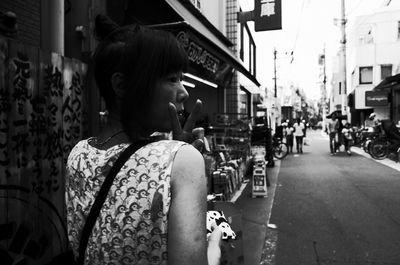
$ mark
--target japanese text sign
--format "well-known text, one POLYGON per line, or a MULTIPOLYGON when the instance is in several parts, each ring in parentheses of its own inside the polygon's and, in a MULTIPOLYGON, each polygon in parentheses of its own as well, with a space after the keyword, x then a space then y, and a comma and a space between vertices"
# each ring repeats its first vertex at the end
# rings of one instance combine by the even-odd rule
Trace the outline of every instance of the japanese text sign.
POLYGON ((254 13, 255 31, 266 31, 271 30, 282 29, 281 3, 281 0, 254 0, 254 13))

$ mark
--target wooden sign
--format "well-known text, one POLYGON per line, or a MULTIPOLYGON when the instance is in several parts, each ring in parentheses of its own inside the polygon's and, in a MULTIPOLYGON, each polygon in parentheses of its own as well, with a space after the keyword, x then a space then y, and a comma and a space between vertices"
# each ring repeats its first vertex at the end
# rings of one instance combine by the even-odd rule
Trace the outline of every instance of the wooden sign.
POLYGON ((41 51, 37 48, 14 41, 0 38, 0 199, 0 263, 5 265, 18 264, 36 265, 51 264, 55 257, 67 250, 68 244, 65 214, 64 189, 64 164, 72 146, 81 139, 84 125, 83 83, 86 73, 86 65, 76 60, 65 58, 58 54, 41 51))

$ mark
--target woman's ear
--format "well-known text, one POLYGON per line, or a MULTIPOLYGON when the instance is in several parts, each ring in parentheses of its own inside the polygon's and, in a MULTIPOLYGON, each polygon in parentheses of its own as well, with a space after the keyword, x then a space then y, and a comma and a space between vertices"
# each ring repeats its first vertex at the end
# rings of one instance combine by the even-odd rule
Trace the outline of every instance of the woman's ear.
POLYGON ((125 78, 123 74, 119 72, 116 72, 112 75, 111 80, 112 86, 115 94, 116 94, 117 99, 121 99, 125 96, 124 93, 125 90, 124 87, 125 78))

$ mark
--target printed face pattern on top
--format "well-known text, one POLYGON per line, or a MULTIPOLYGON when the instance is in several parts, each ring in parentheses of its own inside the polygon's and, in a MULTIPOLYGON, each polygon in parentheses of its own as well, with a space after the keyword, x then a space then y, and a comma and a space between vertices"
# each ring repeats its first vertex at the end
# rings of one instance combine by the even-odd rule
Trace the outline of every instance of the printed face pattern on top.
MULTIPOLYGON (((168 140, 152 143, 140 149, 130 157, 116 177, 103 206, 88 242, 85 258, 85 264, 167 264, 167 239, 168 215, 171 197, 170 184, 170 176, 174 157, 178 149, 186 143, 168 140)), ((120 154, 128 145, 124 144, 118 145, 106 150, 99 150, 89 145, 87 140, 83 140, 74 147, 69 156, 67 165, 66 198, 68 234, 73 251, 77 255, 79 247, 79 242, 84 223, 96 196, 106 176, 120 154)))

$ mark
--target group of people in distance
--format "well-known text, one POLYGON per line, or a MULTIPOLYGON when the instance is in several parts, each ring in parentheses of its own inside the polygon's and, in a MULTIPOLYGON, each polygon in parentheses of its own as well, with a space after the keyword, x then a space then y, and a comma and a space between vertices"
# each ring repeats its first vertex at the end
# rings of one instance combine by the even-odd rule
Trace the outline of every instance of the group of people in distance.
POLYGON ((294 124, 291 124, 289 120, 286 120, 286 122, 282 123, 283 132, 283 136, 284 136, 286 140, 286 144, 288 145, 288 151, 289 153, 293 153, 294 138, 296 141, 296 149, 297 153, 303 153, 303 145, 304 145, 303 141, 306 136, 306 133, 307 127, 304 120, 301 121, 300 118, 297 118, 294 124))
POLYGON ((352 132, 353 134, 353 128, 352 130, 351 125, 348 121, 343 125, 342 121, 338 117, 336 113, 332 113, 331 119, 327 124, 326 131, 329 136, 329 140, 330 152, 331 155, 335 155, 339 150, 340 145, 343 143, 347 155, 351 156, 351 150, 350 150, 353 139, 352 132))
MULTIPOLYGON (((353 140, 353 130, 349 122, 343 123, 339 118, 336 113, 332 113, 331 117, 326 126, 325 132, 329 135, 329 141, 330 151, 331 155, 335 155, 339 150, 341 144, 343 143, 346 153, 351 156, 351 152, 350 148, 353 140)), ((292 125, 288 119, 280 125, 282 125, 282 135, 286 140, 286 145, 287 143, 289 153, 293 153, 294 139, 296 142, 296 149, 297 153, 303 153, 303 145, 305 145, 304 140, 306 136, 307 126, 304 119, 302 121, 298 117, 292 125)))

